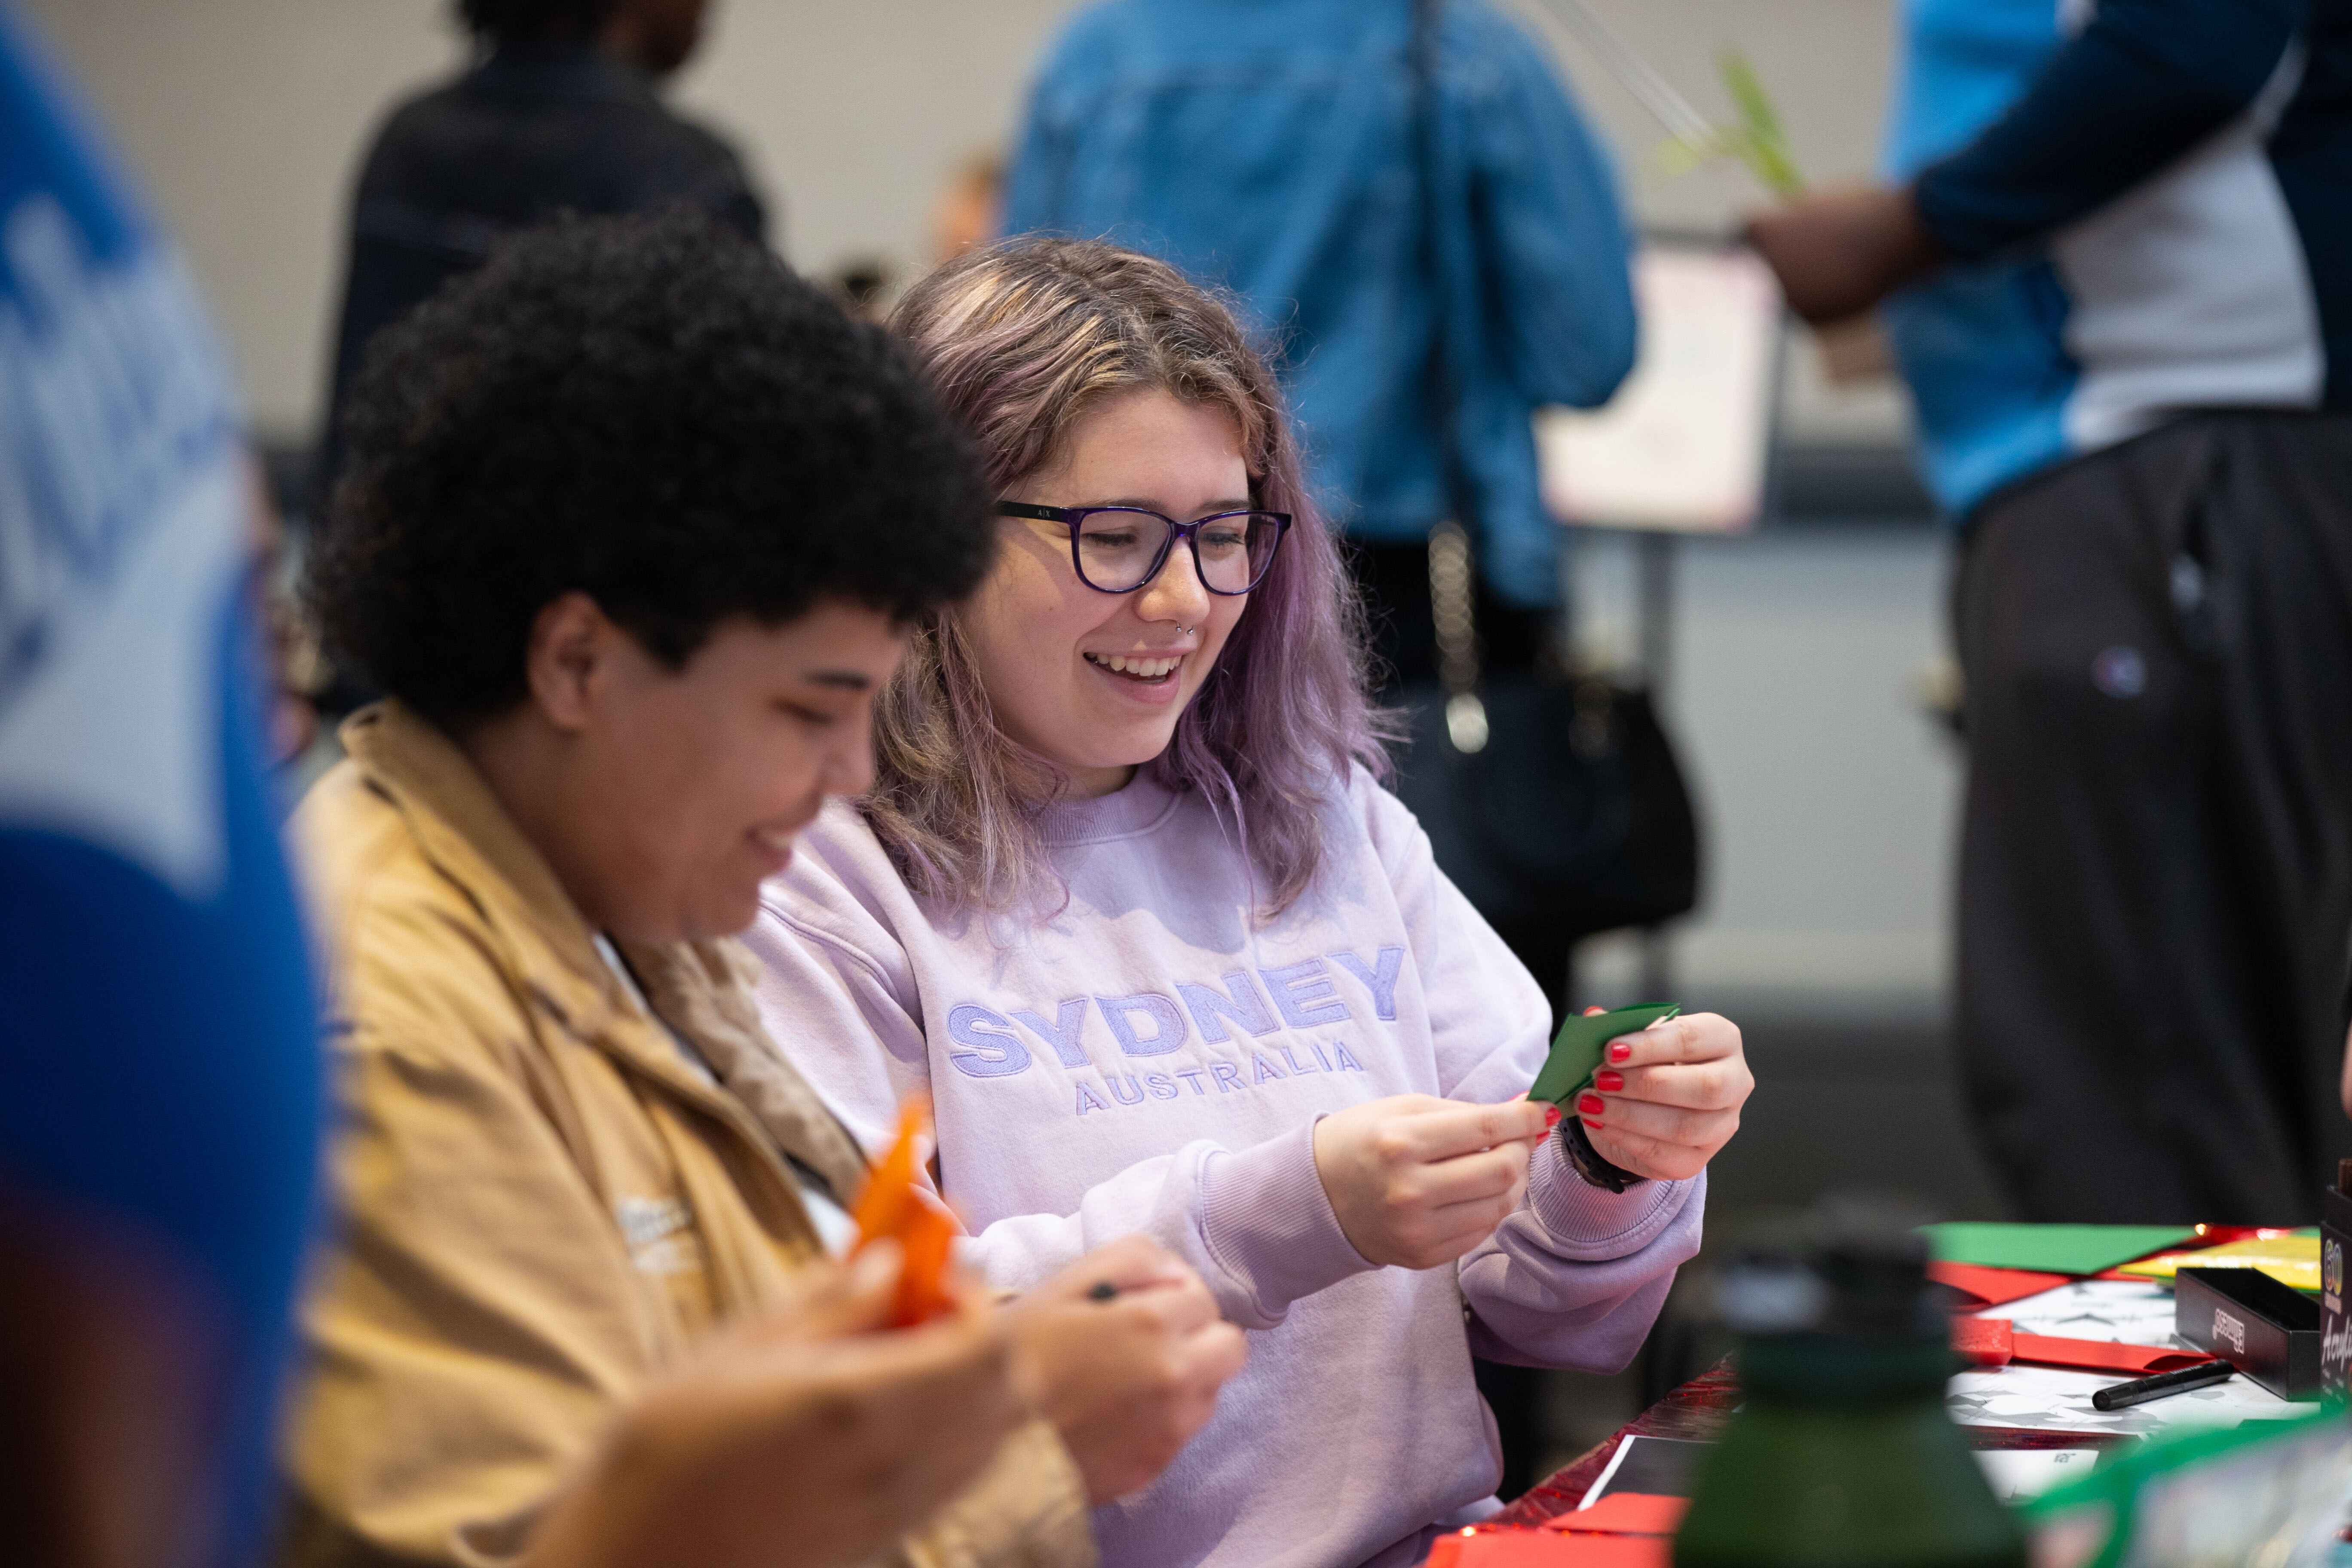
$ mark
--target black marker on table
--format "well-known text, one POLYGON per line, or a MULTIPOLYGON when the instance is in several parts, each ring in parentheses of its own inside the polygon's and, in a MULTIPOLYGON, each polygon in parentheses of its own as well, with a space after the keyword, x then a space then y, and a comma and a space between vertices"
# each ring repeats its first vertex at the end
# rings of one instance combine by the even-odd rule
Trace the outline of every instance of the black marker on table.
POLYGON ((2093 1393, 2092 1405, 2099 1411, 2109 1412, 2225 1381, 2234 1374, 2235 1369, 2229 1362, 2218 1360, 2106 1387, 2093 1393))

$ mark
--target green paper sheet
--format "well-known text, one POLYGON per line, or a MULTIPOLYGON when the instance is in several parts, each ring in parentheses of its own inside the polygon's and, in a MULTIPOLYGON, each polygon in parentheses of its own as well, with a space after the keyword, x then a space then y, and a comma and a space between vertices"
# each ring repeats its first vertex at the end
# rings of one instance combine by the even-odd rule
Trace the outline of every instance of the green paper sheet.
POLYGON ((2093 1275, 2194 1238, 2193 1226, 2176 1226, 1951 1222, 1925 1226, 1937 1258, 1941 1261, 2074 1275, 2093 1275))
POLYGON ((1601 1063, 1605 1044, 1622 1035, 1637 1032, 1657 1020, 1674 1016, 1680 1011, 1676 1005, 1643 1005, 1598 1015, 1572 1016, 1562 1025, 1546 1062, 1528 1092, 1528 1099, 1563 1104, 1586 1087, 1601 1063))

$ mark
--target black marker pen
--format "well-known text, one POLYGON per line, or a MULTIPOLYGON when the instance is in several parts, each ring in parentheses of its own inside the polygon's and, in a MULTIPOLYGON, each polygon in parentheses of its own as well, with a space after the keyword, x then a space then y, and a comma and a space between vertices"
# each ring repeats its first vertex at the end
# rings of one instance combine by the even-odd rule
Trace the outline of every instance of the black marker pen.
POLYGON ((2214 1361, 2103 1388, 2092 1394, 2093 1407, 2103 1412, 2114 1411, 2166 1396, 2222 1382, 2234 1375, 2235 1369, 2226 1361, 2214 1361))

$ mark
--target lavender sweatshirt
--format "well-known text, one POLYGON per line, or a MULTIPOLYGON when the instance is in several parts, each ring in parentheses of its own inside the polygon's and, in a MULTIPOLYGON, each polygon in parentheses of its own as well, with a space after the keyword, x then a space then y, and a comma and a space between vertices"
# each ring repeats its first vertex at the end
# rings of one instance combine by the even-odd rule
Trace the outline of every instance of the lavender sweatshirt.
POLYGON ((1324 1113, 1409 1091, 1490 1103, 1524 1091, 1546 1055, 1549 1010, 1540 988, 1433 862, 1427 837, 1398 801, 1360 772, 1326 808, 1327 869, 1291 910, 1254 930, 1249 868, 1205 805, 1140 779, 1115 795, 1054 807, 1045 836, 1070 897, 1054 915, 939 917, 912 897, 862 817, 837 803, 805 835, 793 866, 768 884, 750 942, 766 969, 758 993, 768 1030, 870 1152, 887 1142, 898 1101, 920 1088, 935 1100, 941 1185, 975 1236, 969 1255, 994 1284, 1024 1289, 1111 1239, 1140 1230, 1192 1263, 1251 1342, 1248 1366, 1224 1389, 1213 1419, 1150 1489, 1095 1514, 1107 1563, 1330 1568, 1413 1563, 1437 1529, 1489 1512, 1500 1466, 1492 1421, 1474 1386, 1470 1357, 1612 1371, 1630 1361, 1699 1235, 1705 1181, 1640 1184, 1617 1195, 1582 1183, 1549 1141, 1533 1159, 1527 1204, 1457 1265, 1421 1272, 1368 1264, 1341 1233, 1312 1161, 1311 1128, 1324 1113))

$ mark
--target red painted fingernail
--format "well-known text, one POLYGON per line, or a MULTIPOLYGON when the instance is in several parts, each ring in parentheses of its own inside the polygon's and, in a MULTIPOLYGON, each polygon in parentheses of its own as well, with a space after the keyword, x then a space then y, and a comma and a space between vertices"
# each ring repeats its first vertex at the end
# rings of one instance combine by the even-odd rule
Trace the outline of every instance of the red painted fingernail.
POLYGON ((1624 1086, 1623 1074, 1613 1069, 1604 1069, 1595 1074, 1594 1088, 1603 1092, 1621 1092, 1624 1086))
POLYGON ((1576 1108, 1581 1116, 1590 1117, 1601 1115, 1606 1110, 1606 1104, 1598 1094, 1588 1092, 1580 1094, 1576 1108))
POLYGON ((1619 1041, 1611 1043, 1607 1048, 1608 1059, 1617 1062, 1622 1062, 1630 1058, 1633 1047, 1629 1043, 1619 1041))
POLYGON ((1563 1113, 1557 1104, 1546 1106, 1546 1126, 1548 1131, 1555 1127, 1561 1121, 1563 1113))
POLYGON ((1585 1010, 1583 1016, 1601 1016, 1605 1009, 1596 1005, 1588 1006, 1585 1010))
POLYGON ((1590 1116, 1581 1118, 1583 1123, 1588 1129, 1600 1130, 1603 1128, 1603 1121, 1590 1116))

